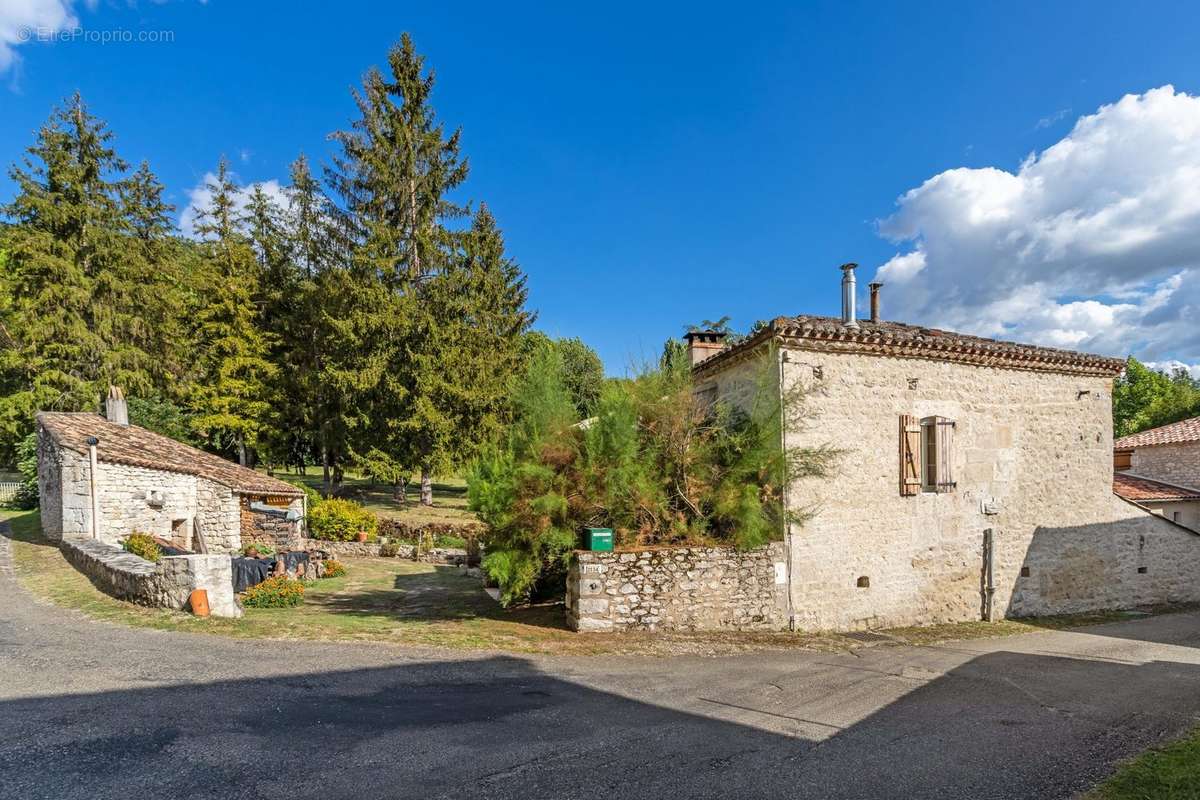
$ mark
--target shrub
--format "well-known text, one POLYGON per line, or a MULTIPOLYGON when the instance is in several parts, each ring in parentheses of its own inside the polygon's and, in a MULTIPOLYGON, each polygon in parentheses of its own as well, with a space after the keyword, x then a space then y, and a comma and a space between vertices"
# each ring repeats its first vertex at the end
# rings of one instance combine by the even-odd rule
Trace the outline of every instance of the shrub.
POLYGON ((342 499, 323 500, 316 508, 310 508, 308 516, 309 535, 313 538, 329 541, 353 541, 361 530, 367 532, 369 538, 374 538, 377 526, 377 521, 374 515, 355 502, 342 499))
POLYGON ((468 478, 469 506, 487 526, 485 570, 499 585, 505 606, 562 590, 561 581, 582 527, 610 527, 618 547, 721 544, 749 550, 781 537, 786 522, 801 523, 804 516, 783 507, 782 488, 793 478, 826 476, 839 452, 828 447, 781 448, 782 430, 798 430, 804 423, 803 384, 779 393, 777 359, 770 352, 736 395, 698 402, 689 370, 668 365, 603 387, 587 424, 579 424, 553 355, 536 354, 513 394, 515 420, 507 442, 480 457, 468 478))
POLYGON ((6 504, 10 508, 21 510, 35 509, 38 505, 37 454, 37 433, 31 433, 21 440, 16 449, 18 471, 20 475, 20 485, 15 494, 6 504))
POLYGON ((134 531, 122 542, 122 546, 127 552, 152 562, 157 562, 161 559, 162 553, 161 548, 150 534, 134 531))
POLYGON ((390 538, 380 546, 380 553, 381 557, 391 558, 396 557, 400 554, 401 543, 390 538))
POLYGON ((335 560, 326 560, 324 577, 331 578, 341 577, 347 575, 347 569, 342 562, 335 560))
POLYGON ((249 557, 269 558, 275 554, 275 550, 270 546, 263 544, 250 544, 245 546, 241 550, 241 555, 249 557))
POLYGON ((304 594, 304 585, 302 581, 283 576, 275 576, 247 589, 241 596, 242 605, 251 608, 283 608, 299 606, 302 602, 304 594))

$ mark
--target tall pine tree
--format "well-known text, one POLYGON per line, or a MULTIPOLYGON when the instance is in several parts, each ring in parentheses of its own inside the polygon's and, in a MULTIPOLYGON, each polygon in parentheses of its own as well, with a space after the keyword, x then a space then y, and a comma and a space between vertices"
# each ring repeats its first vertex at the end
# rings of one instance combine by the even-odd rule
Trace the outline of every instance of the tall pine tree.
POLYGON ((524 309, 527 298, 526 280, 518 265, 506 255, 502 234, 485 204, 480 206, 469 230, 458 238, 461 247, 422 288, 420 309, 411 332, 409 388, 405 410, 397 419, 398 434, 410 445, 412 456, 422 469, 422 504, 431 504, 429 475, 462 468, 487 444, 497 440, 509 420, 509 400, 514 380, 520 369, 522 338, 534 318, 524 309))
POLYGON ((388 76, 372 68, 354 97, 360 115, 349 130, 332 135, 342 148, 327 176, 343 202, 345 224, 354 242, 352 264, 357 286, 367 295, 378 298, 369 308, 360 308, 355 328, 376 328, 368 358, 380 378, 367 392, 372 404, 369 438, 361 443, 359 451, 390 459, 394 468, 421 466, 424 502, 431 497, 432 444, 414 445, 413 432, 394 423, 412 410, 414 361, 425 346, 419 339, 431 326, 422 318, 424 283, 445 268, 455 246, 446 223, 466 213, 449 195, 467 178, 468 165, 460 153, 460 131, 447 135, 430 102, 435 80, 406 33, 388 55, 388 76))
POLYGON ((195 339, 202 344, 199 362, 201 376, 193 388, 189 403, 194 414, 192 426, 216 448, 235 450, 240 464, 250 464, 249 451, 257 442, 267 413, 269 382, 277 367, 268 359, 272 337, 261 325, 261 270, 248 237, 243 231, 245 219, 238 202, 239 190, 229 172, 227 160, 221 158, 216 175, 206 184, 211 196, 208 206, 200 210, 195 230, 204 241, 204 256, 199 277, 200 305, 195 318, 195 339))
POLYGON ((1 212, 11 223, 4 236, 8 257, 2 280, 5 300, 0 306, 0 336, 5 337, 0 363, 0 456, 11 457, 15 443, 32 428, 32 415, 38 409, 95 410, 109 384, 119 384, 132 393, 154 393, 166 382, 156 351, 160 335, 152 323, 172 300, 169 294, 157 290, 161 275, 147 268, 143 237, 152 238, 161 235, 161 193, 153 197, 157 182, 146 168, 129 180, 123 176, 127 166, 112 147, 112 135, 76 93, 62 108, 54 110, 21 164, 10 169, 18 194, 1 212))

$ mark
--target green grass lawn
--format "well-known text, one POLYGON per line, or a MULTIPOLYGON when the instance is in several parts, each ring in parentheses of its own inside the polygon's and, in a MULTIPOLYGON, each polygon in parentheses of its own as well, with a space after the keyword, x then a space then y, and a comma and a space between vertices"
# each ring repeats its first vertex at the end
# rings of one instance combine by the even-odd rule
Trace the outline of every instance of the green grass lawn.
MULTIPOLYGON (((410 484, 408 488, 409 503, 401 507, 393 498, 392 487, 373 483, 367 478, 347 473, 344 479, 341 495, 357 501, 373 512, 414 524, 429 523, 463 524, 477 521, 475 515, 468 510, 466 480, 459 478, 439 478, 433 484, 433 507, 426 507, 419 505, 419 484, 410 484)), ((283 480, 302 483, 318 491, 322 489, 322 477, 320 468, 307 469, 307 475, 300 475, 293 471, 276 470, 274 474, 283 480)))
POLYGON ((1188 736, 1176 742, 1148 751, 1125 765, 1111 778, 1086 795, 1084 800, 1200 800, 1200 727, 1188 736))

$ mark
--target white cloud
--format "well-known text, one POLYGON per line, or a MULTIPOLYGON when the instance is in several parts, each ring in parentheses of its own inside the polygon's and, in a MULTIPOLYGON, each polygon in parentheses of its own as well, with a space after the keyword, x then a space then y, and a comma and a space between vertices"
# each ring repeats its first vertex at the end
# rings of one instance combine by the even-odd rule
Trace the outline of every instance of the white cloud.
POLYGON ((893 317, 970 332, 1119 355, 1131 352, 1145 359, 1200 362, 1200 146, 1200 99, 1167 86, 1138 95, 1129 95, 1078 120, 1070 133, 1041 153, 1030 154, 1015 172, 994 168, 948 170, 900 196, 896 213, 878 224, 881 235, 906 248, 877 270, 893 317))
MULTIPOLYGON (((193 238, 198 238, 195 229, 200 211, 210 208, 213 192, 207 187, 216 180, 216 175, 210 172, 205 174, 196 186, 187 192, 189 202, 180 214, 180 228, 184 235, 193 238)), ((277 180, 273 179, 255 184, 250 184, 239 189, 235 197, 235 207, 240 212, 245 210, 256 186, 261 186, 265 194, 277 203, 281 208, 286 209, 290 206, 288 191, 277 180)))
POLYGON ((1145 365, 1151 369, 1159 371, 1169 375, 1174 375, 1180 369, 1187 371, 1192 378, 1200 381, 1200 364, 1186 364, 1180 361, 1172 360, 1173 361, 1153 362, 1146 362, 1145 365))
POLYGON ((52 34, 79 25, 74 13, 72 0, 3 0, 0 4, 0 73, 5 72, 19 62, 20 57, 15 48, 27 43, 48 38, 52 34))
POLYGON ((1038 120, 1034 128, 1038 129, 1049 128, 1061 120, 1067 117, 1071 112, 1071 108, 1064 108, 1038 120))

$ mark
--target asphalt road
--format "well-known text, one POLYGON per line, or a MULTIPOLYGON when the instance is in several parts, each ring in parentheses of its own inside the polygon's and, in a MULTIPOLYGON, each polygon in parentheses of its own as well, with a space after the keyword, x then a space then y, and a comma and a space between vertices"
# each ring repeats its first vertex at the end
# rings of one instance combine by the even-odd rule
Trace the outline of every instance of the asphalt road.
POLYGON ((1116 761, 1190 728, 1200 720, 1200 614, 1178 614, 1086 629, 925 648, 878 646, 847 654, 788 652, 729 657, 544 659, 418 651, 377 645, 244 641, 131 629, 94 622, 33 600, 7 575, 4 541, 0 541, 0 798, 290 798, 588 798, 1068 798, 1109 772, 1116 761))

